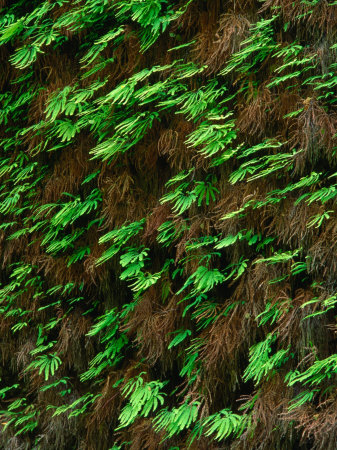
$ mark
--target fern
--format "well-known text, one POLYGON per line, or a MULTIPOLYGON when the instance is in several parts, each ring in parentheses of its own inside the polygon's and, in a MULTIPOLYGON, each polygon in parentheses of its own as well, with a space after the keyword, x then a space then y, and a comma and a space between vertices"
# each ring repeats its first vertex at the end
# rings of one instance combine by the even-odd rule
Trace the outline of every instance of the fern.
POLYGON ((253 379, 255 383, 259 383, 263 377, 272 375, 276 369, 286 362, 289 358, 288 354, 290 349, 282 349, 271 355, 271 346, 276 342, 276 335, 269 334, 265 340, 251 347, 249 353, 249 364, 246 369, 244 374, 245 380, 253 379))
POLYGON ((201 402, 195 401, 190 404, 186 403, 186 402, 179 407, 171 410, 164 409, 159 412, 154 421, 156 431, 164 430, 166 439, 170 438, 176 434, 178 434, 187 428, 189 428, 197 419, 200 403, 201 402))
POLYGON ((249 422, 248 416, 244 415, 238 415, 227 409, 224 409, 215 414, 208 417, 203 423, 203 427, 207 427, 205 434, 207 436, 213 435, 216 440, 220 441, 232 435, 240 436, 243 432, 247 426, 249 422))
POLYGON ((39 369, 39 374, 40 376, 43 372, 46 380, 48 380, 50 375, 53 376, 62 362, 60 358, 58 357, 56 353, 50 354, 52 353, 44 355, 38 356, 38 358, 27 366, 26 370, 30 370, 39 369))
POLYGON ((85 429, 85 445, 106 448, 179 446, 183 448, 218 445, 232 447, 295 448, 298 442, 310 447, 334 447, 334 435, 325 422, 330 416, 337 367, 333 334, 329 331, 336 309, 335 262, 336 138, 336 84, 335 1, 262 2, 229 6, 222 2, 150 0, 48 0, 28 2, 22 0, 1 2, 0 43, 3 66, 0 81, 0 215, 1 267, 0 310, 3 344, 0 395, 2 401, 0 447, 37 448, 81 448, 85 429), (287 398, 289 415, 279 414, 278 398, 287 398), (75 427, 61 426, 73 417, 75 427))
POLYGON ((164 404, 164 394, 160 390, 168 383, 155 381, 145 382, 142 376, 144 373, 143 371, 137 378, 129 380, 125 385, 122 391, 123 395, 127 398, 129 402, 122 410, 119 416, 119 420, 120 424, 117 429, 123 428, 134 422, 138 415, 142 417, 147 417, 151 412, 156 410, 159 406, 164 404))

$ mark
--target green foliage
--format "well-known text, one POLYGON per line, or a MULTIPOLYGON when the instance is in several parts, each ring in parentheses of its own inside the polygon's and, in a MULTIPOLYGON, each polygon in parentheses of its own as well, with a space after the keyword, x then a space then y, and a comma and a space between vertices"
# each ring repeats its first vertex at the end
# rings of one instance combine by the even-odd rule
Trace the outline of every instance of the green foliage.
POLYGON ((206 267, 200 265, 196 271, 189 277, 183 287, 179 292, 186 288, 188 285, 193 284, 193 292, 203 293, 207 292, 219 283, 225 282, 225 276, 217 269, 212 269, 210 270, 206 267))
POLYGON ((89 369, 81 375, 81 381, 85 381, 97 377, 101 372, 106 371, 111 367, 115 366, 123 357, 122 351, 128 343, 128 339, 126 335, 118 332, 119 326, 119 316, 115 309, 108 311, 98 319, 98 321, 88 333, 87 336, 93 336, 100 335, 100 341, 105 344, 105 349, 97 354, 89 363, 89 369))
POLYGON ((296 383, 301 383, 305 385, 315 386, 321 383, 326 379, 330 379, 335 376, 337 367, 337 355, 334 354, 323 360, 316 360, 308 369, 301 373, 297 370, 289 374, 288 379, 288 383, 290 386, 296 383))
POLYGON ((233 54, 225 69, 220 72, 224 75, 234 70, 243 73, 251 71, 258 71, 260 62, 261 64, 271 53, 275 51, 278 47, 273 38, 273 24, 278 17, 277 15, 273 15, 270 19, 262 19, 251 26, 251 33, 250 37, 241 43, 242 49, 239 51, 233 54))
POLYGON ((334 334, 337 303, 335 227, 336 179, 336 1, 261 2, 211 2, 156 0, 65 0, 3 1, 0 8, 0 43, 2 63, 0 102, 0 243, 1 261, 0 316, 2 362, 0 385, 2 435, 0 448, 95 448, 179 448, 199 447, 292 448, 301 445, 317 448, 334 448, 336 438, 331 428, 337 365, 334 334))
POLYGON ((45 380, 48 380, 50 375, 54 377, 55 370, 56 372, 58 368, 61 363, 62 363, 60 358, 58 357, 56 353, 52 354, 49 354, 38 356, 37 359, 28 365, 26 370, 30 370, 39 369, 39 374, 40 376, 43 372, 45 376, 45 380))
POLYGON ((272 344, 275 342, 277 336, 269 334, 266 339, 266 340, 256 344, 251 347, 249 353, 249 364, 244 374, 245 380, 253 379, 255 383, 259 383, 263 377, 267 375, 269 376, 273 374, 274 370, 278 368, 288 360, 289 349, 282 349, 270 356, 272 344))
POLYGON ((138 417, 147 417, 151 412, 156 410, 159 406, 164 404, 164 394, 160 390, 168 383, 158 381, 144 382, 142 375, 145 373, 141 373, 136 379, 130 379, 122 389, 122 394, 128 399, 128 403, 121 411, 119 418, 120 425, 117 429, 123 428, 131 424, 138 417))
POLYGON ((100 238, 100 243, 104 243, 108 242, 112 240, 115 244, 103 253, 101 257, 97 259, 97 264, 101 264, 105 262, 119 252, 122 246, 126 244, 132 237, 137 235, 142 229, 145 221, 141 220, 142 221, 132 223, 124 226, 120 228, 109 232, 100 238))
POLYGON ((232 435, 240 436, 247 426, 248 417, 245 415, 238 415, 227 409, 224 409, 215 414, 211 415, 204 421, 203 426, 207 426, 207 430, 205 433, 206 436, 214 435, 216 440, 220 441, 232 435))
POLYGON ((189 428, 197 419, 200 402, 195 401, 189 404, 186 402, 179 407, 171 410, 164 409, 159 412, 154 422, 155 424, 155 429, 158 431, 164 430, 166 439, 178 434, 187 428, 189 428))

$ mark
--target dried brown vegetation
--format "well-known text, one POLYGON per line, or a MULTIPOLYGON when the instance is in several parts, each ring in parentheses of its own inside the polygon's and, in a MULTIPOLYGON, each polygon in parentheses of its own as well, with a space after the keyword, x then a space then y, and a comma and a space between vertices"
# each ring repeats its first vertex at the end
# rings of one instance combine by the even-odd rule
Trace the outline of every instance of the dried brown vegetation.
POLYGON ((0 293, 0 382, 1 448, 12 450, 43 449, 196 449, 335 449, 337 436, 336 387, 337 228, 336 223, 336 43, 337 8, 333 1, 205 1, 119 0, 103 2, 4 2, 0 1, 1 110, 0 115, 0 217, 1 288, 0 293))

